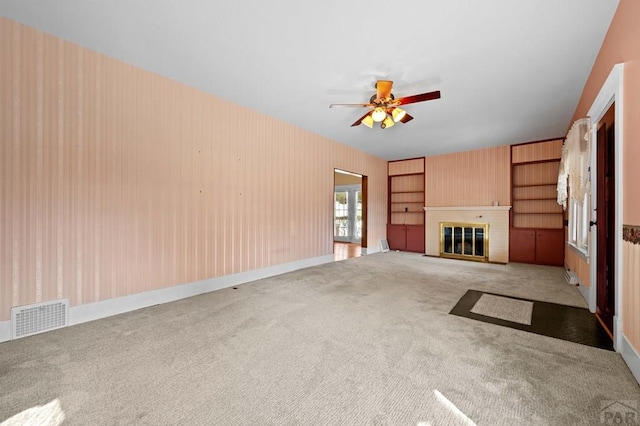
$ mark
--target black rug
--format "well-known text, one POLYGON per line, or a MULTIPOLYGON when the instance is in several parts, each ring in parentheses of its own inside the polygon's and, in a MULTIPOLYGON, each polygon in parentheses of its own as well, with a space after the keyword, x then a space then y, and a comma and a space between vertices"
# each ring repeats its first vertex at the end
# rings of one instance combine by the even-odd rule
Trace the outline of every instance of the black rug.
POLYGON ((449 313, 451 314, 480 321, 547 336, 608 350, 613 350, 613 343, 606 331, 595 316, 588 309, 514 297, 472 290, 468 290, 449 313), (483 294, 486 294, 524 301, 533 302, 533 308, 531 320, 531 325, 513 322, 493 317, 472 313, 472 309, 483 294))

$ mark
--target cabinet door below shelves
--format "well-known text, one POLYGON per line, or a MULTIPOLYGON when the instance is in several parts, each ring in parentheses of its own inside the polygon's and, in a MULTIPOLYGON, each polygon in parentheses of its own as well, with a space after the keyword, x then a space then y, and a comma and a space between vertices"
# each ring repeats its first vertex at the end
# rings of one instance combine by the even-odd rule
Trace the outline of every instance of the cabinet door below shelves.
POLYGON ((510 262, 532 263, 544 265, 559 266, 563 266, 564 262, 564 229, 557 229, 511 228, 510 235, 510 262))
POLYGON ((406 250, 406 238, 405 225, 395 225, 391 224, 387 226, 387 238, 390 250, 406 250))
POLYGON ((534 263, 536 260, 536 238, 535 229, 530 229, 522 228, 524 229, 512 228, 510 234, 510 261, 513 262, 534 263))
POLYGON ((387 238, 390 250, 396 250, 423 253, 425 252, 425 229, 424 225, 395 225, 391 224, 387 226, 387 238))
POLYGON ((426 252, 425 251, 425 225, 406 225, 406 251, 422 253, 426 252))
POLYGON ((540 264, 556 266, 564 266, 564 248, 565 242, 564 233, 564 229, 538 229, 536 232, 536 263, 540 264))

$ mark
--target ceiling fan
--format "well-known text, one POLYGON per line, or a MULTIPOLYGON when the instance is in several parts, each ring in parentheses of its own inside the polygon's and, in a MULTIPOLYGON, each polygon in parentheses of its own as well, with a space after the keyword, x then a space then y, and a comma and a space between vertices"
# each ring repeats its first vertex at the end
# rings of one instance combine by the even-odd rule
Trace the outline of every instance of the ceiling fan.
POLYGON ((370 102, 366 104, 331 104, 329 108, 340 107, 366 107, 373 108, 351 125, 352 127, 364 124, 371 129, 375 123, 380 123, 380 127, 383 129, 391 127, 398 122, 406 123, 414 118, 398 107, 403 105, 437 99, 441 98, 440 91, 434 91, 426 93, 408 96, 397 99, 391 93, 393 82, 389 80, 378 80, 375 85, 377 93, 370 97, 370 102))

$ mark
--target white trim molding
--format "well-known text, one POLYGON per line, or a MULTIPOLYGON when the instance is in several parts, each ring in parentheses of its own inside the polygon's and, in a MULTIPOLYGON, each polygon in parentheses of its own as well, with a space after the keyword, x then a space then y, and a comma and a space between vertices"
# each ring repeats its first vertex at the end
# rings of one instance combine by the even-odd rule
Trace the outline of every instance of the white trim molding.
POLYGON ((588 308, 591 313, 595 313, 596 312, 596 308, 595 303, 596 302, 595 298, 592 293, 590 287, 585 286, 578 278, 578 285, 577 287, 579 291, 587 303, 588 304, 588 308))
MULTIPOLYGON (((592 147, 591 160, 591 176, 597 176, 597 163, 596 159, 597 147, 597 131, 598 123, 606 113, 611 105, 615 102, 615 137, 614 141, 615 149, 615 198, 616 202, 615 211, 615 252, 616 252, 614 269, 615 283, 615 297, 614 338, 614 347, 619 353, 622 342, 622 334, 618 326, 622 321, 624 315, 622 299, 623 294, 621 290, 622 284, 621 274, 622 270, 622 230, 623 220, 622 215, 623 207, 622 203, 623 185, 623 121, 624 113, 623 90, 623 78, 624 64, 615 64, 588 112, 592 124, 591 133, 591 140, 595 142, 592 147)), ((593 301, 594 312, 597 299, 597 234, 595 226, 591 226, 590 261, 590 284, 588 301, 591 310, 591 301, 593 301)), ((597 222, 596 212, 597 204, 597 185, 591 184, 591 191, 592 208, 591 221, 597 222)))
POLYGON ((300 269, 334 261, 333 254, 320 257, 307 259, 289 263, 200 281, 151 291, 147 292, 89 304, 81 305, 70 308, 70 325, 78 324, 163 303, 166 303, 230 287, 261 279, 294 271, 300 269))
MULTIPOLYGON (((93 303, 73 306, 69 310, 69 326, 104 318, 156 305, 170 302, 262 279, 313 266, 334 262, 334 254, 327 255, 245 272, 159 289, 137 294, 115 298, 93 303)), ((0 326, 0 342, 11 340, 11 321, 1 321, 0 326)))
POLYGON ((5 321, 0 321, 0 343, 3 342, 11 340, 11 322, 12 321, 9 320, 5 321))
POLYGON ((381 247, 380 249, 379 243, 378 245, 366 247, 361 247, 361 254, 362 256, 367 255, 369 255, 381 252, 381 247))
POLYGON ((624 334, 620 331, 621 341, 621 345, 618 351, 620 352, 624 360, 627 364, 629 368, 637 381, 640 385, 640 355, 633 347, 624 334))

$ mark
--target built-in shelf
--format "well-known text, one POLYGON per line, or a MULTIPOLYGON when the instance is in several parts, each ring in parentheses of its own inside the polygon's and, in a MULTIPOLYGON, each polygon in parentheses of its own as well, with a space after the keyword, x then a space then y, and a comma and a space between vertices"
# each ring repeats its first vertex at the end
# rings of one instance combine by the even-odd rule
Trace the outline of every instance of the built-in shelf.
POLYGON ((457 206, 435 207, 431 207, 427 206, 423 208, 426 211, 499 211, 510 210, 512 206, 498 206, 488 205, 486 206, 457 206))
MULTIPOLYGON (((560 163, 559 159, 561 148, 561 143, 554 143, 553 147, 557 150, 554 157, 553 153, 542 150, 538 153, 543 157, 538 159, 535 154, 538 149, 535 145, 527 146, 530 156, 528 162, 523 161, 512 164, 512 202, 510 236, 510 261, 551 265, 562 265, 564 260, 564 213, 562 207, 557 204, 557 193, 556 189, 558 173, 560 163)), ((517 147, 512 147, 512 160, 513 151, 517 147)))
POLYGON ((424 221, 425 214, 422 208, 425 202, 425 189, 424 158, 390 162, 388 164, 388 184, 389 196, 387 230, 387 239, 391 249, 424 253, 425 242, 424 221))
POLYGON ((555 187, 557 186, 557 182, 553 183, 539 183, 533 184, 517 185, 513 185, 513 188, 521 188, 534 187, 551 186, 555 187))
POLYGON ((555 202, 557 195, 556 191, 559 160, 552 160, 548 161, 537 161, 512 165, 512 228, 529 228, 558 229, 563 227, 563 208, 555 202))
POLYGON ((521 215, 563 215, 563 213, 547 212, 518 212, 514 211, 514 214, 521 215))

